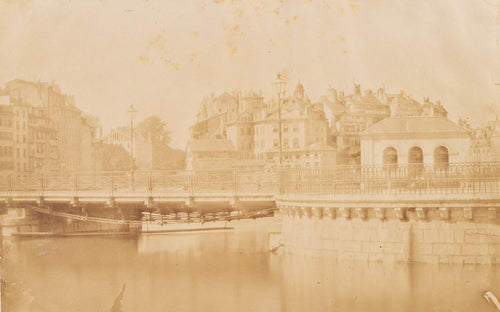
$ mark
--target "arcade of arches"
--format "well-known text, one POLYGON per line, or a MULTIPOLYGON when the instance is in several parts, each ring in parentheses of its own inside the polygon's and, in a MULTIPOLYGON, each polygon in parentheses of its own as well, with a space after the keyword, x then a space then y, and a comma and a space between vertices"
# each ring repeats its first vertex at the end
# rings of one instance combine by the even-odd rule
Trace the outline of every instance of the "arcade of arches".
MULTIPOLYGON (((449 152, 447 148, 443 146, 439 146, 434 149, 433 154, 433 164, 436 169, 444 169, 448 168, 449 160, 449 152)), ((409 149, 408 154, 408 164, 416 165, 423 164, 424 156, 423 149, 417 146, 414 146, 409 149)), ((386 147, 383 152, 383 164, 386 165, 396 166, 398 163, 398 154, 397 150, 393 147, 386 147)))

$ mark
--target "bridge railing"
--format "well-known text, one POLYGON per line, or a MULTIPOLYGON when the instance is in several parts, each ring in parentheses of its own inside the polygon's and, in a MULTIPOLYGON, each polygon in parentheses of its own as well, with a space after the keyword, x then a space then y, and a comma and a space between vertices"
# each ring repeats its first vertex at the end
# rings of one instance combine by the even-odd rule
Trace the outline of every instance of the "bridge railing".
POLYGON ((338 166, 330 168, 318 168, 282 169, 280 177, 280 194, 334 195, 343 195, 402 194, 481 194, 486 193, 499 195, 500 191, 500 163, 461 163, 457 164, 436 165, 432 164, 414 164, 394 166, 338 166))
POLYGON ((35 174, 24 174, 0 176, 0 193, 21 193, 40 194, 59 193, 79 195, 84 193, 109 194, 119 193, 156 194, 173 194, 183 196, 199 194, 277 194, 342 195, 375 194, 500 194, 500 163, 461 163, 444 165, 426 164, 416 164, 393 166, 339 166, 328 168, 290 168, 262 170, 244 169, 180 171, 143 171, 125 172, 86 172, 35 174))
POLYGON ((49 173, 19 174, 4 176, 0 176, 0 192, 7 193, 28 193, 37 194, 60 193, 77 195, 83 192, 109 194, 128 192, 154 195, 159 194, 191 195, 196 194, 228 194, 263 193, 270 194, 277 191, 277 171, 268 171, 248 169, 229 169, 227 170, 198 170, 194 171, 180 170, 145 171, 95 172, 49 173))

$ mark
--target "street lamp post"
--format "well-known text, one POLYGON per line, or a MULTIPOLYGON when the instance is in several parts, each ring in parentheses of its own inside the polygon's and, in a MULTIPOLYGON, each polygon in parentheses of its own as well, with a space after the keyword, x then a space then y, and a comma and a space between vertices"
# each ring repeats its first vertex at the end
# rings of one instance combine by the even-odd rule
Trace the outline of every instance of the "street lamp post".
POLYGON ((130 115, 130 164, 131 184, 131 188, 133 191, 135 187, 134 184, 134 125, 133 123, 134 117, 137 112, 133 105, 130 105, 128 112, 130 115))
POLYGON ((282 94, 285 90, 284 89, 284 85, 285 87, 287 83, 286 80, 280 75, 282 74, 278 74, 276 79, 273 83, 273 86, 278 95, 278 121, 279 143, 279 166, 282 167, 283 161, 283 157, 282 136, 282 128, 281 107, 281 98, 282 94))

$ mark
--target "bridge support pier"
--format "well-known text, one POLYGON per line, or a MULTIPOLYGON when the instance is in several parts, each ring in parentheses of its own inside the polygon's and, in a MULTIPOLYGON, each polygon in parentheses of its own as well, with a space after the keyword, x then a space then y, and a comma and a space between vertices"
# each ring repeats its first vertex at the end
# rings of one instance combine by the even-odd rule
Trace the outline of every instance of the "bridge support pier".
POLYGON ((113 196, 109 197, 106 201, 106 203, 105 203, 108 208, 115 208, 116 206, 115 198, 116 197, 113 196))
POLYGON ((38 207, 43 208, 45 205, 45 200, 44 196, 40 196, 38 197, 36 202, 38 207))
POLYGON ((185 202, 185 206, 189 209, 193 210, 195 207, 195 200, 193 196, 191 196, 187 198, 185 202))
POLYGON ((151 196, 149 196, 145 201, 145 205, 148 210, 152 210, 156 208, 156 204, 153 197, 151 196))
POLYGON ((80 207, 79 198, 76 196, 72 198, 70 202, 70 205, 74 208, 78 208, 80 207))
POLYGON ((239 198, 236 196, 234 196, 230 201, 229 203, 231 207, 231 209, 236 210, 240 210, 241 206, 239 198))

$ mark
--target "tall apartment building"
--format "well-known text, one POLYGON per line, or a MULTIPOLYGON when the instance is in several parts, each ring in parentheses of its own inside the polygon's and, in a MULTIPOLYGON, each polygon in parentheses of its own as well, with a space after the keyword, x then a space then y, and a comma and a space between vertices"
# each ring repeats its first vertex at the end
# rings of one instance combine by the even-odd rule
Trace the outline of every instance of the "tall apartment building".
POLYGON ((28 116, 28 123, 29 127, 28 132, 28 151, 29 155, 28 166, 28 171, 42 172, 51 172, 59 170, 59 147, 57 143, 57 130, 52 127, 50 118, 47 109, 43 107, 32 107, 28 116))
POLYGON ((15 158, 14 166, 17 172, 50 171, 68 172, 75 171, 85 171, 92 170, 92 162, 87 158, 97 139, 95 125, 88 123, 81 110, 75 106, 74 96, 63 94, 55 83, 51 83, 16 79, 6 83, 2 93, 9 96, 13 113, 13 138, 15 145, 13 153, 15 158))
MULTIPOLYGON (((281 106, 281 116, 282 150, 283 166, 288 167, 299 166, 310 167, 334 165, 336 160, 335 147, 328 144, 327 139, 328 124, 321 105, 312 104, 310 100, 305 97, 303 85, 298 84, 295 89, 293 96, 283 99, 281 106)), ((256 119, 254 123, 255 141, 255 154, 258 158, 271 159, 278 163, 280 157, 279 130, 279 108, 275 99, 272 103, 270 112, 260 114, 256 119)))
POLYGON ((14 173, 15 164, 14 153, 13 130, 13 113, 12 106, 9 105, 9 97, 4 95, 0 95, 0 174, 1 178, 4 178, 10 174, 14 173))
POLYGON ((4 174, 21 173, 26 173, 36 171, 52 171, 58 168, 58 151, 55 139, 56 131, 50 126, 50 119, 47 115, 46 109, 39 107, 30 107, 23 99, 17 98, 13 98, 8 95, 2 95, 0 98, 1 120, 0 125, 1 130, 0 139, 1 143, 0 154, 7 158, 5 163, 1 166, 1 170, 4 174))
MULTIPOLYGON (((329 146, 327 140, 328 123, 321 105, 313 104, 305 95, 303 84, 298 83, 292 96, 284 96, 279 104, 276 97, 265 100, 261 92, 247 91, 230 93, 225 93, 217 97, 213 96, 202 101, 196 123, 191 128, 192 138, 196 140, 204 139, 204 144, 209 144, 207 140, 213 140, 214 145, 221 140, 226 140, 231 143, 235 150, 232 154, 239 164, 254 163, 252 159, 264 160, 270 165, 280 163, 279 124, 279 110, 281 106, 282 158, 284 167, 331 165, 335 164, 336 150, 334 146, 329 146)), ((188 148, 188 160, 190 150, 188 148)))

